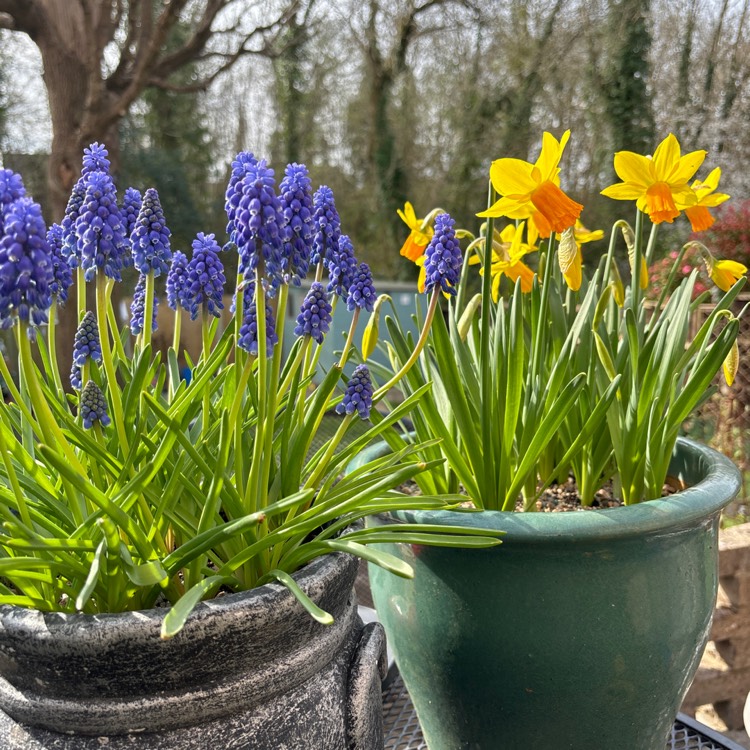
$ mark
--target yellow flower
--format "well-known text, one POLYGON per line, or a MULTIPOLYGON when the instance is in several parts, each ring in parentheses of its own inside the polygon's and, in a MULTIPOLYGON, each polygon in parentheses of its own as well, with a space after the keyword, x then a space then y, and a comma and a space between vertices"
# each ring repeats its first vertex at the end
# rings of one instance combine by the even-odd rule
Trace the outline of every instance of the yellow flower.
POLYGON ((735 338, 733 345, 723 363, 723 371, 726 382, 728 386, 732 385, 738 371, 739 365, 739 349, 737 339, 735 338))
POLYGON ((745 265, 735 261, 723 259, 721 260, 716 260, 712 257, 703 257, 710 277, 716 286, 723 291, 727 291, 743 276, 747 273, 748 269, 745 265))
POLYGON ((693 206, 682 206, 678 204, 678 208, 684 208, 686 214, 691 223, 691 227, 694 232, 704 231, 712 226, 715 220, 708 209, 719 205, 729 199, 730 195, 716 192, 721 175, 721 169, 716 167, 703 182, 696 180, 691 187, 697 199, 693 206))
POLYGON ((614 168, 622 182, 610 186, 601 191, 604 196, 619 200, 636 200, 638 209, 648 214, 654 224, 665 222, 671 223, 679 214, 678 203, 684 208, 694 205, 698 199, 688 183, 703 162, 706 154, 704 150, 691 152, 682 157, 679 143, 673 134, 669 134, 656 149, 652 158, 627 151, 617 152, 614 157, 614 168))
POLYGON ((425 286, 426 280, 426 271, 424 266, 426 258, 424 254, 423 254, 414 261, 416 265, 420 268, 418 279, 418 290, 420 293, 424 293, 425 286))
MULTIPOLYGON (((534 275, 534 271, 521 261, 524 256, 535 249, 522 241, 525 222, 520 222, 517 227, 512 224, 507 226, 500 232, 495 231, 494 235, 491 266, 492 288, 493 301, 498 302, 500 281, 503 275, 507 276, 514 284, 520 278, 522 292, 527 293, 531 291, 534 275)), ((470 266, 482 262, 478 255, 473 255, 469 261, 470 266)), ((485 273, 483 267, 479 274, 485 273)))
POLYGON ((400 251, 400 255, 407 257, 410 260, 415 262, 424 252, 434 233, 433 227, 429 225, 423 226, 424 220, 417 218, 413 207, 411 203, 407 201, 403 211, 397 210, 399 216, 411 230, 400 251))
POLYGON ((602 239, 604 235, 603 229, 592 231, 587 229, 580 220, 576 220, 575 225, 558 236, 559 241, 557 257, 560 268, 567 285, 571 290, 576 291, 580 288, 582 280, 582 245, 594 241, 602 239))
POLYGON ((513 219, 533 219, 541 237, 548 237, 554 232, 562 232, 573 225, 584 207, 570 198, 559 188, 559 163, 570 134, 568 129, 559 141, 548 132, 544 132, 541 153, 534 164, 516 158, 502 158, 493 162, 490 169, 490 177, 493 187, 502 196, 492 207, 477 215, 483 217, 496 217, 503 216, 513 219))

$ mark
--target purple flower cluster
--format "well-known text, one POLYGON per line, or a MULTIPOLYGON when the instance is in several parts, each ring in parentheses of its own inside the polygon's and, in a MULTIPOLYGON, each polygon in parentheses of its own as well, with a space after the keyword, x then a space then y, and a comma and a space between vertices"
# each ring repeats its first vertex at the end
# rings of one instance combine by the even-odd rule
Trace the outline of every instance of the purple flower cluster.
POLYGON ((332 317, 332 308, 322 283, 318 282, 313 282, 310 289, 303 302, 297 320, 297 325, 294 331, 296 336, 310 335, 318 344, 322 344, 324 336, 329 330, 332 317))
POLYGON ((285 283, 291 282, 298 286, 307 273, 313 238, 313 204, 311 182, 306 166, 294 163, 286 167, 285 176, 279 186, 281 206, 286 225, 285 245, 281 264, 285 283))
POLYGON ((117 203, 116 191, 110 175, 101 171, 91 171, 84 177, 85 193, 75 224, 75 233, 77 240, 76 256, 85 272, 86 281, 91 280, 98 269, 102 269, 107 276, 121 282, 122 258, 126 251, 124 228, 117 203))
POLYGON ((275 192, 274 171, 266 165, 265 159, 254 164, 250 161, 245 166, 245 174, 237 183, 234 189, 240 193, 233 215, 230 219, 233 223, 232 241, 237 247, 240 255, 238 272, 248 275, 254 273, 259 266, 268 285, 267 290, 271 295, 282 282, 282 267, 283 233, 285 222, 280 201, 275 192))
POLYGON ((89 147, 84 148, 84 154, 82 162, 82 177, 93 172, 102 172, 109 173, 110 165, 108 158, 108 152, 104 145, 94 141, 89 147))
POLYGON ((347 310, 352 311, 358 308, 372 312, 377 298, 377 294, 373 283, 372 274, 368 265, 363 262, 359 266, 352 283, 349 288, 347 299, 347 310))
MULTIPOLYGON (((131 316, 130 327, 133 335, 138 335, 142 333, 145 323, 146 280, 146 276, 141 274, 135 289, 133 299, 131 303, 131 316)), ((157 295, 154 295, 152 311, 152 333, 157 327, 157 312, 158 302, 157 295)))
POLYGON ((125 192, 121 209, 121 215, 124 227, 124 235, 127 241, 127 250, 123 256, 123 267, 129 267, 133 265, 132 253, 130 251, 130 238, 142 205, 142 197, 140 191, 134 188, 130 187, 125 192))
POLYGON ((109 425, 111 421, 108 413, 106 400, 98 385, 92 380, 88 380, 81 394, 79 405, 79 411, 85 429, 91 429, 97 420, 103 426, 109 425))
POLYGON ((89 359, 101 363, 102 355, 98 327, 96 319, 92 311, 87 311, 80 323, 75 335, 74 342, 73 361, 70 378, 71 384, 75 389, 80 390, 82 385, 81 376, 82 368, 89 359))
POLYGON ((336 408, 336 413, 351 415, 356 411, 363 420, 369 419, 372 406, 373 388, 369 371, 366 365, 360 364, 355 369, 350 378, 343 398, 336 408))
POLYGON ((182 305, 188 309, 192 320, 196 319, 201 305, 206 304, 208 312, 216 317, 220 317, 224 305, 222 301, 224 286, 226 282, 222 264, 218 255, 220 249, 215 240, 214 234, 199 233, 192 244, 193 250, 193 255, 187 267, 187 280, 183 290, 182 305))
POLYGON ((186 255, 180 251, 175 251, 172 256, 172 262, 166 280, 167 303, 170 308, 176 311, 179 305, 187 309, 184 299, 185 291, 188 277, 187 273, 188 261, 186 255))
POLYGON ((171 254, 169 237, 171 233, 166 225, 164 216, 157 191, 151 187, 145 193, 140 210, 130 237, 132 248, 134 267, 142 274, 147 274, 152 271, 155 276, 168 273, 171 254))
POLYGON ((341 297, 346 296, 357 272, 357 264, 352 243, 348 235, 340 235, 336 249, 332 251, 327 263, 329 274, 329 281, 327 290, 336 294, 341 297))
MULTIPOLYGON (((243 322, 240 329, 239 339, 237 345, 254 356, 258 356, 258 332, 257 305, 254 284, 248 284, 245 289, 243 306, 244 310, 243 322)), ((265 310, 266 340, 266 357, 271 357, 273 353, 273 347, 279 341, 275 329, 275 322, 272 310, 266 300, 265 310)))
POLYGON ((322 186, 315 192, 313 201, 314 205, 313 229, 314 235, 310 263, 316 265, 321 262, 327 264, 338 249, 340 233, 340 219, 336 208, 332 190, 326 186, 322 186))
POLYGON ((251 168, 254 169, 257 165, 258 161, 251 152, 239 152, 232 163, 231 168, 231 173, 225 195, 225 210, 229 219, 226 229, 229 241, 225 249, 232 247, 237 250, 237 244, 235 236, 235 218, 239 204, 243 194, 241 182, 251 168))
POLYGON ((59 303, 63 304, 67 301, 68 295, 68 291, 73 282, 71 269, 64 254, 63 247, 63 232, 62 228, 59 224, 55 223, 50 228, 47 233, 47 241, 50 249, 51 259, 53 270, 53 279, 50 285, 50 293, 56 296, 59 303))
POLYGON ((424 291, 429 294, 433 288, 439 286, 447 294, 455 295, 462 264, 462 256, 459 244, 455 237, 454 220, 447 214, 439 214, 435 220, 434 235, 425 251, 425 282, 424 291))
POLYGON ((51 287, 54 278, 52 257, 46 237, 46 230, 40 207, 29 198, 22 196, 4 208, 4 230, 0 238, 0 326, 6 328, 12 325, 16 316, 23 322, 39 325, 47 322, 47 312, 51 304, 51 287))
POLYGON ((75 232, 75 225, 84 200, 85 192, 85 187, 83 177, 77 181, 72 190, 67 204, 61 224, 63 232, 63 252, 66 256, 71 267, 78 267, 80 260, 77 249, 77 242, 75 232))
POLYGON ((0 235, 2 235, 3 229, 3 215, 6 208, 17 199, 25 196, 25 188, 23 184, 21 176, 9 169, 0 169, 0 235))

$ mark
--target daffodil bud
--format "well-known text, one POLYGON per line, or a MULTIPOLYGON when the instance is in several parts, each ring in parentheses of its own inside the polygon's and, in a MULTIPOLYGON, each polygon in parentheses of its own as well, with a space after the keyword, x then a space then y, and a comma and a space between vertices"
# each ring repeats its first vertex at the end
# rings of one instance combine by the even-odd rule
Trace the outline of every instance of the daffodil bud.
POLYGON ((379 335, 379 325, 380 311, 382 306, 385 301, 391 301, 391 296, 384 294, 380 294, 375 303, 369 320, 363 334, 361 348, 362 355, 365 360, 369 358, 373 353, 376 347, 379 335))
POLYGON ((735 338, 733 345, 723 363, 723 371, 726 382, 728 386, 732 385, 738 371, 739 363, 739 349, 737 339, 735 338))
POLYGON ((606 311, 613 292, 613 284, 608 284, 602 291, 596 307, 592 324, 592 329, 596 330, 601 322, 606 311))
POLYGON ((619 307, 623 307, 625 302, 625 289, 619 270, 617 263, 613 260, 612 260, 610 268, 611 268, 612 279, 611 286, 612 284, 614 299, 619 307))
POLYGON ((631 226, 626 221, 622 220, 618 222, 631 259, 635 248, 635 235, 631 226))
POLYGON ((576 291, 579 289, 582 281, 581 260, 580 250, 576 241, 573 227, 568 227, 561 235, 557 253, 559 267, 568 286, 571 290, 576 291))
POLYGON ((459 320, 457 328, 459 336, 462 341, 465 341, 476 313, 481 304, 482 296, 479 292, 478 294, 474 295, 464 310, 459 320))

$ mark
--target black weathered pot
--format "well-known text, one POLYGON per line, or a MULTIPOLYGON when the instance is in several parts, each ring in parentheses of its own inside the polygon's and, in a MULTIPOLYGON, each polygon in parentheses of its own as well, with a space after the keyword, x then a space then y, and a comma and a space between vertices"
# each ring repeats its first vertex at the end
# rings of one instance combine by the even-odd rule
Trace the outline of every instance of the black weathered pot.
POLYGON ((159 636, 165 609, 95 616, 46 613, 0 605, 0 743, 5 750, 87 750, 94 749, 203 750, 207 748, 275 750, 377 750, 383 746, 380 683, 384 662, 384 639, 380 625, 363 626, 358 616, 353 588, 358 561, 349 555, 335 554, 317 559, 294 576, 304 591, 336 619, 331 627, 316 623, 284 587, 272 584, 251 591, 224 596, 198 606, 179 635, 164 642, 159 636))

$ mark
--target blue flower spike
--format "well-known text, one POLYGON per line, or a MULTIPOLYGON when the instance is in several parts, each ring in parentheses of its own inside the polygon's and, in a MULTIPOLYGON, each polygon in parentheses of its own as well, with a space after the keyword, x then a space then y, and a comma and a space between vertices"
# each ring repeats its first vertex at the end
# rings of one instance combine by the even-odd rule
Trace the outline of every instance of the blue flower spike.
POLYGON ((340 219, 335 204, 334 196, 332 190, 326 186, 321 186, 314 194, 313 202, 314 206, 313 227, 314 235, 310 263, 316 265, 322 261, 326 267, 338 249, 340 233, 340 219))
POLYGON ((285 231, 285 244, 282 256, 282 268, 285 283, 292 283, 299 287, 308 270, 313 238, 313 211, 314 211, 311 182, 306 166, 294 163, 286 167, 285 176, 279 186, 281 206, 286 224, 285 231))
MULTIPOLYGON (((254 284, 248 284, 244 291, 244 316, 239 335, 238 346, 253 356, 258 356, 258 331, 257 308, 254 284)), ((266 357, 272 357, 274 345, 279 341, 275 329, 275 322, 270 305, 266 302, 265 308, 266 312, 265 318, 266 330, 266 357)))
POLYGON ((208 312, 215 317, 219 317, 224 306, 222 301, 224 288, 226 281, 222 264, 219 258, 220 248, 215 239, 214 234, 199 233, 192 244, 193 254, 186 271, 187 277, 183 297, 183 304, 190 313, 192 321, 197 318, 201 305, 206 304, 208 312))
POLYGON ((157 276, 168 273, 171 257, 170 240, 171 232, 167 227, 157 191, 151 187, 145 192, 140 210, 130 237, 131 242, 134 266, 140 273, 145 275, 152 271, 157 276))
POLYGON ((79 411, 85 429, 91 429, 95 422, 99 422, 102 427, 108 426, 111 421, 109 416, 105 397, 99 387, 93 380, 89 380, 84 387, 80 397, 79 406, 79 411))
POLYGON ((87 361, 102 362, 102 354, 98 327, 95 315, 91 311, 87 311, 80 323, 76 332, 74 340, 73 363, 71 371, 71 384, 76 390, 80 390, 82 386, 81 373, 87 361))
POLYGON ((336 413, 351 415, 356 412, 362 420, 368 420, 372 406, 373 388, 369 371, 366 365, 360 364, 354 370, 349 380, 343 399, 336 407, 336 413))
POLYGON ((327 291, 332 292, 341 297, 346 297, 350 287, 354 281, 357 270, 357 263, 352 242, 348 235, 340 235, 336 249, 332 252, 327 265, 329 273, 329 280, 327 291))
POLYGON ((251 152, 239 152, 232 163, 230 179, 225 194, 225 209, 228 219, 226 231, 230 241, 225 245, 224 250, 231 248, 237 250, 235 219, 238 207, 243 194, 241 182, 250 169, 254 169, 257 165, 258 161, 251 152))
POLYGON ((188 309, 185 303, 185 294, 188 278, 187 270, 188 262, 186 255, 180 251, 175 251, 172 256, 172 261, 166 281, 167 303, 171 309, 177 311, 178 305, 188 309))
POLYGON ((108 151, 104 145, 94 141, 89 147, 84 148, 84 154, 82 162, 82 169, 81 173, 84 177, 93 172, 103 172, 109 174, 110 166, 110 162, 108 159, 108 151))
MULTIPOLYGON (((139 279, 135 289, 133 299, 131 305, 131 317, 130 326, 132 334, 136 336, 142 333, 145 323, 146 276, 142 274, 139 279)), ((157 314, 158 302, 157 295, 154 294, 152 312, 152 332, 157 329, 157 314)))
POLYGON ((309 335, 319 344, 323 343, 324 336, 330 328, 332 308, 322 283, 314 281, 303 302, 297 320, 297 325, 293 332, 298 336, 309 335))
POLYGON ((50 250, 53 269, 53 279, 50 286, 50 293, 56 297, 59 304, 64 304, 68 298, 68 291, 73 282, 72 273, 63 249, 63 231, 61 225, 54 223, 47 232, 47 240, 50 250))
POLYGON ((462 256, 459 244, 455 236, 454 226, 455 222, 448 214, 444 213, 437 216, 435 220, 434 235, 425 251, 425 282, 424 291, 428 294, 438 285, 446 294, 455 295, 460 276, 462 261, 462 256))
POLYGON ((368 264, 364 263, 360 263, 349 290, 347 298, 347 310, 352 311, 359 308, 372 312, 377 298, 377 293, 374 286, 371 272, 368 264))
POLYGON ((9 328, 18 317, 22 323, 43 324, 47 322, 49 309, 52 303, 51 288, 54 280, 52 255, 46 237, 46 229, 39 205, 30 198, 23 196, 4 208, 4 232, 0 238, 0 327, 9 328))
POLYGON ((3 232, 3 215, 5 210, 8 206, 19 198, 25 196, 25 188, 21 176, 9 169, 0 169, 0 236, 3 232))

